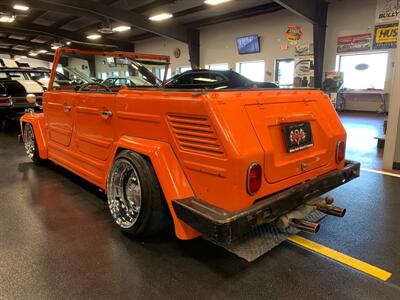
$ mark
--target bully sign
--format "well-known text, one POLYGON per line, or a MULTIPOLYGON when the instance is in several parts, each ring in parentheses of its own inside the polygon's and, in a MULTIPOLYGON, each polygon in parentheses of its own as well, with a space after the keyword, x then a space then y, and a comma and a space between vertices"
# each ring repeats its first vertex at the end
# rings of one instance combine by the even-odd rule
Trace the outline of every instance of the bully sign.
POLYGON ((397 46, 399 23, 393 23, 389 24, 375 25, 375 33, 373 49, 377 50, 382 49, 387 49, 396 48, 397 46))
POLYGON ((376 19, 377 23, 396 21, 400 19, 400 0, 378 0, 377 3, 376 19))

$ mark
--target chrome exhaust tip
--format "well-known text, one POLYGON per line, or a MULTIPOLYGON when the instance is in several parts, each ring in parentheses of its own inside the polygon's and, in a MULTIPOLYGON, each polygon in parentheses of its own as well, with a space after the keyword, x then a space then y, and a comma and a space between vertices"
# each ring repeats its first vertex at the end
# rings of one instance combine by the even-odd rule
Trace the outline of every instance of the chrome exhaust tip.
POLYGON ((338 217, 344 217, 344 216, 346 213, 346 209, 344 208, 339 207, 331 205, 330 205, 326 207, 318 207, 318 210, 329 215, 335 216, 338 217))
POLYGON ((303 231, 314 234, 318 233, 319 229, 320 229, 320 225, 317 223, 312 222, 305 220, 292 219, 291 221, 290 219, 289 225, 303 231))

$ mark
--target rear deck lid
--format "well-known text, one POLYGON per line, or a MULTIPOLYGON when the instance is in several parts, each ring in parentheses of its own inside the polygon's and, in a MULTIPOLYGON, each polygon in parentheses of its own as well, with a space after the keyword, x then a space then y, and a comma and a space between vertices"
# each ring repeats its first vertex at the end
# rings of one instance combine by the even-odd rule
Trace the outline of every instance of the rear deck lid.
POLYGON ((275 183, 286 179, 327 165, 333 158, 335 146, 332 138, 334 134, 332 126, 329 123, 329 119, 326 113, 318 107, 316 100, 292 100, 285 102, 278 102, 274 101, 252 105, 246 105, 246 110, 265 154, 264 177, 270 183, 275 183))

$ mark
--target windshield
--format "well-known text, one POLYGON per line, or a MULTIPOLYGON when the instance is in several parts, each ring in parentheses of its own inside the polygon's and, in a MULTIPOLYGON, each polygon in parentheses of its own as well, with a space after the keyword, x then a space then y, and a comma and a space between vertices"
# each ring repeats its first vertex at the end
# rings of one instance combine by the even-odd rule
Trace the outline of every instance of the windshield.
POLYGON ((116 92, 123 87, 131 88, 146 87, 160 87, 162 84, 162 79, 155 76, 161 67, 165 69, 167 63, 158 61, 134 59, 128 58, 122 55, 114 56, 106 56, 84 55, 72 53, 64 54, 57 67, 57 71, 61 73, 71 83, 67 85, 58 82, 56 78, 53 88, 57 90, 66 90, 70 91, 72 87, 78 92, 82 87, 89 86, 88 90, 93 90, 94 86, 96 91, 116 92))

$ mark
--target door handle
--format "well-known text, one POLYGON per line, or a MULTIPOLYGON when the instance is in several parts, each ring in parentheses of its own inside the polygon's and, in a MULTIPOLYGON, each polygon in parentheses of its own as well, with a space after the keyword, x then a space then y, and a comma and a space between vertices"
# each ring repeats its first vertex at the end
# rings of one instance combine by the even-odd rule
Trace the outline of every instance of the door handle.
POLYGON ((113 114, 112 111, 108 110, 104 110, 106 111, 101 111, 100 114, 103 119, 107 119, 111 117, 112 117, 113 114))
POLYGON ((63 108, 64 112, 70 112, 72 108, 72 106, 67 104, 64 104, 63 108))

